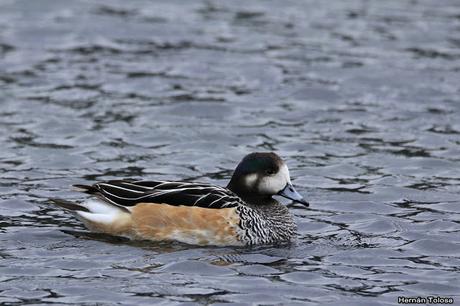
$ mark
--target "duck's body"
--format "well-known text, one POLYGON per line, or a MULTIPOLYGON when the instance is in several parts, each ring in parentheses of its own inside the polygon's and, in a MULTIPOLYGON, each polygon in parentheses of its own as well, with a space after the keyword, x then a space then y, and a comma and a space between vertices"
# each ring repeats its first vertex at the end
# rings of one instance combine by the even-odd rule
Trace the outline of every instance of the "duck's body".
POLYGON ((53 200, 56 204, 73 212, 90 230, 139 240, 168 241, 173 240, 195 245, 245 245, 278 243, 291 241, 295 235, 295 223, 287 208, 270 196, 277 193, 308 205, 295 191, 290 183, 286 166, 274 153, 254 153, 249 155, 240 163, 227 188, 203 183, 160 181, 143 181, 121 180, 102 182, 91 185, 76 185, 80 190, 98 197, 78 204, 62 200, 53 200), (265 171, 268 165, 272 174, 257 175, 259 169, 265 171), (273 177, 271 181, 263 181, 267 177, 273 177), (274 164, 278 170, 274 169, 274 164))

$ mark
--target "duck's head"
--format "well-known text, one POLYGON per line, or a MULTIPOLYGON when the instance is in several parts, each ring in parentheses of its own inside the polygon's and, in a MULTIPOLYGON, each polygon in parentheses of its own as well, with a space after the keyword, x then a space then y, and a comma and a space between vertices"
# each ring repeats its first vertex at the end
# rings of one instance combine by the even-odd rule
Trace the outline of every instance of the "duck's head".
POLYGON ((279 195, 307 206, 310 205, 303 198, 294 188, 291 182, 288 167, 280 157, 274 153, 258 153, 249 154, 243 158, 235 170, 228 186, 228 188, 240 196, 247 198, 254 197, 270 197, 274 195, 279 195))

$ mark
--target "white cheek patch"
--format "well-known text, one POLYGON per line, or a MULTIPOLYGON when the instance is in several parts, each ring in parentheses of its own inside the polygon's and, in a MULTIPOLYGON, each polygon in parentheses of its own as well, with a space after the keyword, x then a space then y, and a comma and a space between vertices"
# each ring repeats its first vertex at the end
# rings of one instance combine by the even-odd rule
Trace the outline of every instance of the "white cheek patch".
POLYGON ((259 187, 259 191, 262 193, 268 194, 272 194, 272 195, 276 194, 283 189, 287 185, 285 184, 291 183, 290 180, 289 171, 286 165, 283 165, 279 170, 277 174, 273 176, 268 176, 263 178, 260 182, 259 187))
POLYGON ((284 164, 280 169, 280 171, 279 171, 284 177, 287 183, 291 184, 290 175, 289 170, 286 164, 284 164))
POLYGON ((246 186, 251 187, 253 187, 257 180, 257 174, 253 173, 255 174, 251 174, 247 175, 246 174, 245 181, 246 186))

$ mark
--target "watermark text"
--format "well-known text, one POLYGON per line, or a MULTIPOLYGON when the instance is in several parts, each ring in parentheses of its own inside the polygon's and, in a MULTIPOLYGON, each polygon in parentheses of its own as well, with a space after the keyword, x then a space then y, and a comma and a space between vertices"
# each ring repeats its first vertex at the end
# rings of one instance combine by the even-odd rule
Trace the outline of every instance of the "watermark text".
POLYGON ((454 304, 454 300, 452 297, 432 296, 428 296, 424 297, 420 296, 410 297, 399 296, 398 299, 398 304, 450 304, 454 304))

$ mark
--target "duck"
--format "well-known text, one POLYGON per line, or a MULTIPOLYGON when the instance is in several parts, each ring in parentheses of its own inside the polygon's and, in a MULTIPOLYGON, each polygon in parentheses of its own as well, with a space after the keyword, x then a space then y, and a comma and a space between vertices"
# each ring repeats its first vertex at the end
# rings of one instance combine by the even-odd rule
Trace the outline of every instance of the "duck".
POLYGON ((223 187, 207 183, 180 181, 146 180, 132 180, 128 179, 103 181, 90 185, 77 184, 73 186, 78 190, 90 195, 89 199, 78 202, 74 202, 62 199, 51 199, 54 204, 70 212, 86 226, 90 231, 129 238, 133 240, 174 241, 194 245, 235 246, 246 246, 264 244, 276 244, 292 242, 296 235, 296 225, 294 219, 287 207, 272 196, 281 196, 308 207, 309 203, 297 192, 291 182, 289 170, 285 162, 275 152, 255 152, 245 156, 236 167, 227 186, 223 187))

